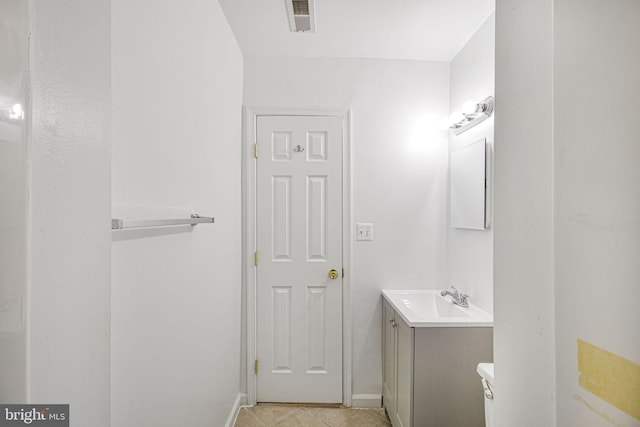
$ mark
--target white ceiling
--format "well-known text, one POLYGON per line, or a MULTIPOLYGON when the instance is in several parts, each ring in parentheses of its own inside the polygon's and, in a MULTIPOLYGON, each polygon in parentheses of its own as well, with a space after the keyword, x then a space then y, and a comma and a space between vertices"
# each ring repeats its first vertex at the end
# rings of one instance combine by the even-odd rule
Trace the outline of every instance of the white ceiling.
POLYGON ((347 58, 380 58, 437 61, 450 61, 494 10, 494 0, 315 0, 316 16, 316 33, 290 33, 284 0, 219 0, 224 12, 244 55, 252 57, 280 57, 297 58, 320 57, 347 58))

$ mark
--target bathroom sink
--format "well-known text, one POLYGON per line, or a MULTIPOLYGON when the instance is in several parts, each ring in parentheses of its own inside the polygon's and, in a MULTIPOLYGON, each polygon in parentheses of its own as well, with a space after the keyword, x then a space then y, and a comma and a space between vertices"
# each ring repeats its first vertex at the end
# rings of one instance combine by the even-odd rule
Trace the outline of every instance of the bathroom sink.
POLYGON ((400 302, 409 309, 413 315, 432 318, 455 317, 470 317, 470 313, 461 307, 454 304, 450 301, 450 297, 442 297, 438 293, 409 293, 400 296, 400 302))
POLYGON ((410 327, 480 327, 493 326, 493 316, 472 304, 465 308, 453 304, 450 296, 440 296, 440 290, 382 290, 383 296, 410 327))

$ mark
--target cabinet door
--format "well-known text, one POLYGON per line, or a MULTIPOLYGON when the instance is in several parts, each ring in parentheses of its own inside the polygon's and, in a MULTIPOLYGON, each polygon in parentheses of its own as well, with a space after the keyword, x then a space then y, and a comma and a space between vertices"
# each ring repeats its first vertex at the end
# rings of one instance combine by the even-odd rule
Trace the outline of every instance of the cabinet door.
POLYGON ((383 299, 383 304, 382 308, 383 312, 382 338, 383 358, 383 404, 390 418, 395 412, 395 352, 396 346, 395 323, 395 313, 393 309, 387 301, 383 299))
POLYGON ((411 422, 413 398, 413 372, 414 358, 413 341, 414 328, 411 328, 397 315, 395 320, 396 326, 397 342, 396 363, 396 382, 397 386, 396 391, 396 405, 393 422, 394 427, 408 427, 413 426, 411 422))

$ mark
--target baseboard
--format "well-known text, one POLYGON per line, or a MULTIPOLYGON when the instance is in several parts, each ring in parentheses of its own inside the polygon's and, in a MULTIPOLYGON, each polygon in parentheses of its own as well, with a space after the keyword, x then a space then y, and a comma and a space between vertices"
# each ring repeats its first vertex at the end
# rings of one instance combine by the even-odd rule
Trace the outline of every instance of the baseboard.
POLYGON ((239 411, 242 406, 247 404, 247 393, 238 393, 224 427, 234 427, 239 411))
POLYGON ((351 406, 354 408, 381 408, 382 404, 382 398, 381 394, 353 394, 352 399, 351 406))

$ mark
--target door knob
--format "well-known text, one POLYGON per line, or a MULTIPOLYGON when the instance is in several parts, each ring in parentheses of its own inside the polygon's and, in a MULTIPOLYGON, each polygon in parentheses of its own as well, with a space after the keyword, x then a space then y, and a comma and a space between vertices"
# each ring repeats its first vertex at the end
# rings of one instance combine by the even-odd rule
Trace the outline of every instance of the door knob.
POLYGON ((337 270, 335 269, 333 269, 329 271, 328 275, 331 280, 335 279, 339 277, 339 274, 337 270))

